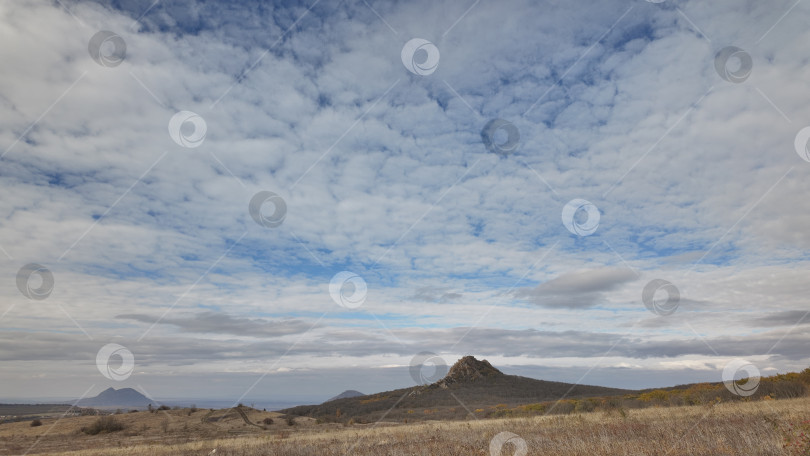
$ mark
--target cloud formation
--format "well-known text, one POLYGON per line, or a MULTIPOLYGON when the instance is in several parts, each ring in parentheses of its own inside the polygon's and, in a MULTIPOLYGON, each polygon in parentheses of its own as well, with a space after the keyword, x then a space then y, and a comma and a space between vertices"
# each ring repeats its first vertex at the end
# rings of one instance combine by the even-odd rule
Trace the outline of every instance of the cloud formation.
POLYGON ((43 376, 37 388, 100 382, 94 363, 97 348, 113 340, 136 354, 134 381, 169 387, 192 374, 220 379, 239 372, 229 390, 239 395, 262 373, 282 368, 309 372, 316 384, 326 370, 351 367, 368 374, 389 365, 405 366, 422 349, 447 357, 484 355, 497 364, 542 372, 588 372, 587 383, 614 381, 623 369, 661 381, 660 372, 678 369, 680 379, 720 367, 727 356, 752 356, 762 370, 790 370, 808 364, 802 309, 806 307, 810 212, 806 196, 809 166, 794 150, 795 135, 810 119, 807 84, 810 80, 809 7, 789 0, 770 2, 532 2, 520 0, 469 5, 430 2, 286 3, 173 1, 35 1, 0 4, 4 70, 0 80, 0 275, 10 279, 0 284, 0 358, 14 363, 0 377, 16 396, 37 395, 27 378, 43 376), (682 295, 677 311, 666 318, 649 312, 641 301, 643 286, 656 278, 672 282, 682 295), (329 280, 343 270, 359 275, 369 286, 363 305, 355 309, 340 308, 329 295, 329 280), (36 303, 23 296, 14 278, 29 262, 45 265, 55 277, 52 294, 36 303), (561 209, 574 198, 588 200, 599 210, 599 225, 589 237, 573 234, 562 224, 561 209), (402 47, 414 37, 433 43, 440 56, 434 72, 420 75, 402 65, 402 47), (751 56, 752 74, 736 84, 719 75, 714 57, 725 46, 738 46, 751 56), (249 202, 260 191, 276 193, 286 205, 284 221, 271 227, 257 223, 249 202), (513 125, 519 139, 509 153, 493 154, 481 138, 482 129, 496 118, 513 125), (89 49, 100 30, 111 32, 127 45, 123 60, 108 64, 98 56, 119 47, 89 49), (197 129, 170 121, 185 111, 196 114, 197 129), (613 346, 604 366, 594 364, 613 346))
POLYGON ((599 269, 597 270, 586 270, 570 272, 543 283, 534 288, 517 290, 514 295, 518 298, 525 298, 542 307, 557 308, 582 309, 592 307, 601 303, 607 293, 616 289, 637 278, 636 274, 630 269, 599 269))
POLYGON ((277 320, 273 321, 264 319, 246 318, 240 318, 225 314, 213 312, 203 312, 189 316, 175 316, 163 318, 141 314, 125 314, 119 315, 115 318, 136 321, 142 323, 172 325, 178 328, 183 332, 207 334, 224 334, 255 337, 275 337, 301 333, 311 329, 311 325, 297 319, 277 320))

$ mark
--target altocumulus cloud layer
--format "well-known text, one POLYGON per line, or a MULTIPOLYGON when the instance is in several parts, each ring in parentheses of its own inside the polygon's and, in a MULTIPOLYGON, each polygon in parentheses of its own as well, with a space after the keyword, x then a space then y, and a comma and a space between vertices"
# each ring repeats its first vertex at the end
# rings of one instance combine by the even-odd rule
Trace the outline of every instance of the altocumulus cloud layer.
POLYGON ((596 384, 639 386, 719 379, 724 364, 745 357, 766 374, 807 367, 809 204, 807 199, 809 164, 795 150, 794 138, 810 121, 809 5, 790 1, 764 2, 700 1, 506 2, 307 2, 297 3, 169 1, 15 1, 0 4, 0 126, 0 260, 0 354, 4 395, 81 395, 88 387, 137 386, 155 395, 191 394, 259 397, 308 394, 321 400, 349 387, 371 391, 412 384, 406 366, 419 351, 436 352, 449 363, 465 353, 485 357, 508 372, 596 384), (118 343, 134 354, 135 368, 122 382, 108 379, 97 369, 97 352, 108 343, 118 343), (662 288, 646 306, 642 291, 654 279, 670 282, 680 295, 675 312, 661 312, 662 288), (32 262, 53 273, 53 290, 34 273, 20 290, 16 276, 32 262), (357 278, 341 301, 330 294, 330 280, 342 270, 357 278), (274 213, 270 202, 251 215, 251 199, 261 191, 285 203, 286 213, 274 213), (597 212, 578 211, 564 224, 563 207, 580 198, 597 212), (716 56, 731 45, 742 50, 717 68, 716 56), (486 138, 493 118, 512 124, 486 138), (416 53, 403 56, 403 46, 416 37, 416 53))

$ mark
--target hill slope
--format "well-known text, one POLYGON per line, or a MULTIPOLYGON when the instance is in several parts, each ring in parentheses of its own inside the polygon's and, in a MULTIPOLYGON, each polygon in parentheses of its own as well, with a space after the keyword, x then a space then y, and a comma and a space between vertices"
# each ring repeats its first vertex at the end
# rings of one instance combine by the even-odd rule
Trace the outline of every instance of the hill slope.
POLYGON ((504 374, 485 360, 480 361, 471 356, 466 356, 455 363, 444 378, 432 384, 394 390, 360 397, 339 399, 316 405, 292 407, 281 411, 290 415, 308 416, 316 418, 346 420, 353 417, 356 421, 376 420, 386 417, 392 419, 400 418, 429 419, 462 417, 476 409, 504 404, 508 406, 556 400, 564 397, 569 398, 621 395, 633 391, 611 388, 546 381, 504 374))

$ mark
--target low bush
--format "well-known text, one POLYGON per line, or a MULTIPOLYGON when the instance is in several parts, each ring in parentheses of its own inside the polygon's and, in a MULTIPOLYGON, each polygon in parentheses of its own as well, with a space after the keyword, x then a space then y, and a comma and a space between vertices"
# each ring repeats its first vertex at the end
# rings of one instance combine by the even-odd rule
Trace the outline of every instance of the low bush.
POLYGON ((30 426, 33 427, 37 427, 42 425, 43 424, 40 419, 35 419, 31 421, 30 426))
POLYGON ((118 421, 112 416, 101 416, 94 423, 87 427, 82 427, 81 431, 89 435, 96 435, 102 433, 110 433, 120 431, 124 429, 124 425, 118 421))

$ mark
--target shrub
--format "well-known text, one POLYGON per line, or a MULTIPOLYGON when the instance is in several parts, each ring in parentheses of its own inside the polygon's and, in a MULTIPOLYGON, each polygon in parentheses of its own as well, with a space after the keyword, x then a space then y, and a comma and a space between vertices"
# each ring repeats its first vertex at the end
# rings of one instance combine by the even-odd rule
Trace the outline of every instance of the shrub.
POLYGON ((263 419, 263 424, 268 425, 272 425, 274 422, 272 418, 268 417, 267 417, 263 419))
POLYGON ((42 425, 42 424, 41 420, 37 419, 35 419, 31 421, 30 426, 33 427, 37 427, 42 425))
POLYGON ((586 399, 578 401, 575 405, 575 412, 590 412, 595 410, 597 404, 595 400, 591 399, 586 399))
MULTIPOLYGON (((536 403, 532 404, 528 404, 521 407, 529 412, 537 413, 541 414, 545 413, 548 408, 546 404, 540 403, 536 403)), ((476 412, 483 412, 483 409, 476 409, 476 412)))
POLYGON ((806 384, 810 385, 810 368, 807 368, 798 374, 798 380, 805 384, 806 384))
POLYGON ((101 416, 94 423, 87 427, 82 427, 81 431, 90 435, 96 435, 100 433, 108 433, 120 431, 125 427, 112 416, 101 416))
POLYGON ((553 404, 547 413, 565 414, 569 414, 573 412, 576 408, 577 400, 562 400, 553 404))
POLYGON ((639 394, 639 400, 645 402, 650 402, 663 403, 668 402, 671 396, 672 392, 659 389, 639 394))
POLYGON ((490 416, 499 418, 512 416, 514 415, 514 411, 509 409, 498 409, 496 410, 490 414, 490 416))
POLYGON ((288 426, 293 426, 296 424, 294 418, 290 416, 286 418, 286 422, 288 426))
POLYGON ((168 406, 166 405, 162 405, 156 410, 161 411, 165 411, 170 410, 172 409, 168 406))

